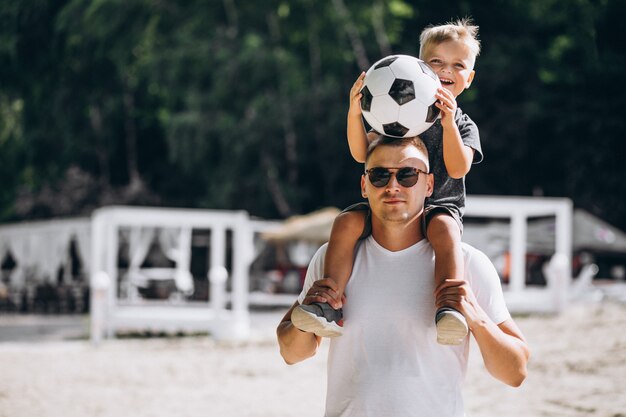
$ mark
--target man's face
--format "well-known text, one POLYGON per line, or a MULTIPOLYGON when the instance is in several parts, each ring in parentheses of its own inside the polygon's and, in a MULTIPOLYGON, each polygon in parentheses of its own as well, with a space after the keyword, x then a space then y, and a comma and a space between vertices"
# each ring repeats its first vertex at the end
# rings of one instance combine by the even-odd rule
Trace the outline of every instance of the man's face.
POLYGON ((387 168, 393 174, 386 185, 379 187, 374 186, 367 174, 361 177, 362 195, 368 198, 373 216, 384 222, 398 222, 405 223, 411 221, 421 214, 424 206, 424 199, 432 194, 433 186, 433 175, 420 173, 417 182, 412 186, 404 186, 398 182, 397 175, 399 168, 414 168, 424 172, 428 172, 426 158, 422 152, 412 145, 400 146, 379 145, 368 158, 366 166, 368 170, 374 168, 387 168))

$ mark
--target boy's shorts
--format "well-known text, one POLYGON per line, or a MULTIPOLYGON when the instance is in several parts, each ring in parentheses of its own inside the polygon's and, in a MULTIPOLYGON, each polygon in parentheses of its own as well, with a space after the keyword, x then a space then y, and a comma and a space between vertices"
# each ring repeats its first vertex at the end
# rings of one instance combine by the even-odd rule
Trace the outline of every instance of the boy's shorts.
MULTIPOLYGON (((426 205, 424 209, 424 214, 422 218, 424 232, 428 224, 436 214, 445 214, 451 216, 455 221, 459 227, 461 234, 463 233, 463 228, 462 219, 458 208, 454 206, 436 205, 426 205)), ((363 239, 367 237, 371 234, 371 213, 369 203, 364 201, 364 202, 355 203, 342 210, 342 212, 359 211, 366 211, 366 218, 364 230, 359 239, 363 239)))

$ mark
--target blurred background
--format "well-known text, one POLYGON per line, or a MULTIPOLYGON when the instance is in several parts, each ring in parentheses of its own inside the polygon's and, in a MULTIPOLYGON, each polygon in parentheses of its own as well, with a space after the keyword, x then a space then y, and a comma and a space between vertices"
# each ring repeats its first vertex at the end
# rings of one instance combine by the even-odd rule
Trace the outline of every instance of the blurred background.
POLYGON ((0 414, 20 416, 126 416, 200 415, 259 416, 322 415, 326 349, 313 360, 287 369, 278 354, 273 330, 300 289, 309 258, 327 237, 337 210, 359 200, 360 165, 351 159, 345 137, 349 90, 359 73, 386 54, 419 54, 418 36, 425 26, 470 16, 478 26, 482 49, 472 87, 459 97, 459 105, 479 126, 485 160, 466 177, 468 194, 497 196, 519 205, 552 203, 564 208, 567 251, 546 279, 558 236, 555 212, 518 218, 467 218, 464 237, 490 255, 502 279, 505 295, 519 295, 537 314, 517 316, 533 350, 529 380, 519 391, 489 381, 475 347, 470 361, 468 411, 481 416, 624 416, 626 296, 626 118, 621 114, 626 104, 625 2, 621 0, 411 0, 186 0, 0 0, 0 343, 0 395, 0 414), (215 332, 227 312, 251 328, 247 345, 222 345, 208 338, 148 338, 144 336, 215 332), (98 313, 90 269, 96 260, 108 273, 108 316, 98 313), (129 340, 110 341, 96 347, 85 342, 89 334, 111 333, 139 319, 129 340), (110 205, 130 206, 116 222, 97 222, 117 213, 110 205), (516 238, 523 253, 515 259, 509 248, 516 238), (512 263, 523 276, 512 286, 512 263))
POLYGON ((381 57, 393 53, 418 55, 418 35, 425 26, 471 15, 479 27, 483 50, 477 61, 475 83, 458 101, 479 127, 486 159, 467 176, 468 194, 483 194, 570 197, 576 205, 624 230, 626 226, 626 175, 624 134, 626 121, 621 112, 626 102, 626 53, 622 27, 626 14, 626 3, 619 0, 450 1, 443 7, 431 1, 392 1, 308 0, 244 2, 233 0, 214 1, 120 0, 18 1, 0 0, 0 222, 90 214, 94 208, 113 203, 248 210, 254 217, 283 218, 328 206, 342 207, 360 198, 357 187, 361 167, 350 158, 344 133, 349 89, 359 73, 381 57))
MULTIPOLYGON (((626 120, 620 113, 626 102, 626 49, 621 26, 626 16, 626 2, 613 0, 450 1, 444 8, 428 1, 305 0, 248 2, 234 1, 100 0, 0 1, 0 223, 6 224, 0 237, 0 311, 88 312, 89 217, 96 208, 113 205, 243 210, 256 219, 283 220, 329 207, 343 207, 360 199, 358 184, 362 167, 350 158, 345 136, 349 89, 360 72, 382 57, 394 53, 419 55, 419 34, 425 26, 470 16, 479 27, 482 45, 473 86, 459 97, 459 104, 479 126, 485 159, 466 177, 469 195, 564 197, 573 201, 573 272, 576 277, 584 265, 598 264, 601 277, 624 281, 626 258, 626 147, 623 142, 626 120), (38 223, 36 232, 10 226, 57 218, 54 224, 38 223), (41 300, 57 300, 51 307, 41 300)), ((207 300, 211 233, 194 230, 184 263, 166 254, 174 243, 164 244, 163 230, 145 232, 140 250, 133 252, 133 231, 120 230, 119 271, 150 267, 156 282, 180 265, 196 281, 189 299, 207 300)), ((250 283, 252 291, 297 293, 311 252, 325 240, 334 210, 317 237, 305 247, 300 243, 257 245, 250 283)), ((541 269, 553 253, 554 225, 538 218, 534 226, 529 223, 525 283, 546 285, 541 269), (548 250, 540 243, 548 235, 548 250)), ((476 229, 468 228, 467 236, 504 242, 491 252, 480 244, 496 264, 505 284, 508 278, 508 224, 479 221, 476 229)), ((168 298, 176 288, 172 283, 141 292, 145 298, 168 298)), ((220 244, 229 252, 224 267, 232 270, 232 235, 220 244)), ((273 222, 252 227, 260 240, 273 222)))

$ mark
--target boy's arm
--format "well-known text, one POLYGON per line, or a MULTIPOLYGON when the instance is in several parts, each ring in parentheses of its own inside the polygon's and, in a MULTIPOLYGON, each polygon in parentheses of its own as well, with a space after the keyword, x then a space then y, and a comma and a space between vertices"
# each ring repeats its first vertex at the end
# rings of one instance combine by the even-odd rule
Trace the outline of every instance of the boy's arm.
POLYGON ((436 96, 438 100, 435 105, 441 110, 441 121, 443 129, 443 156, 445 165, 449 176, 456 179, 462 178, 470 171, 474 156, 474 150, 463 143, 460 133, 454 119, 457 107, 456 100, 450 91, 444 88, 440 88, 436 96))
POLYGON ((363 82, 366 72, 362 72, 353 85, 350 91, 350 102, 347 120, 347 135, 349 147, 352 156, 358 163, 364 163, 365 161, 368 145, 368 137, 362 119, 362 113, 360 103, 362 95, 360 91, 363 86, 363 82))

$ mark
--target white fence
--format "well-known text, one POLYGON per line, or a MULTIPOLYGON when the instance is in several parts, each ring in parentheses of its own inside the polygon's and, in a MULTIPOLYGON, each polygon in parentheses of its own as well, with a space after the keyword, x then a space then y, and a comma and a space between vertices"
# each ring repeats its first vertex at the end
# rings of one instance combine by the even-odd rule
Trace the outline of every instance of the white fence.
MULTIPOLYGON (((502 219, 510 219, 510 234, 509 249, 511 262, 509 283, 504 287, 507 304, 512 312, 557 312, 565 307, 572 278, 572 217, 573 209, 571 200, 566 198, 505 197, 485 196, 468 196, 466 206, 465 218, 476 217, 502 219), (532 217, 555 216, 555 239, 554 258, 545 270, 547 287, 527 287, 525 279, 526 275, 526 260, 528 233, 528 221, 532 217)), ((474 245, 480 247, 476 243, 469 241, 474 245)), ((468 240, 464 235, 464 240, 468 240)))
MULTIPOLYGON (((249 332, 248 293, 248 269, 253 256, 253 243, 254 231, 264 228, 261 223, 251 220, 246 212, 206 210, 123 207, 107 207, 95 211, 92 218, 91 278, 92 288, 92 320, 91 339, 97 343, 104 337, 112 337, 117 331, 128 330, 185 331, 206 331, 216 338, 229 339, 245 339, 249 332), (118 264, 119 236, 121 229, 135 230, 159 229, 172 231, 179 236, 178 245, 173 245, 174 252, 188 250, 189 240, 184 238, 194 229, 210 230, 210 263, 207 273, 210 285, 210 296, 208 302, 192 302, 150 301, 135 297, 118 298, 120 280, 118 264), (232 268, 226 271, 226 231, 232 232, 232 268), (227 291, 227 280, 230 276, 231 290, 227 291)), ((177 267, 182 262, 187 269, 189 260, 183 255, 176 261, 177 267)), ((134 287, 133 275, 129 273, 130 287, 134 287)))

